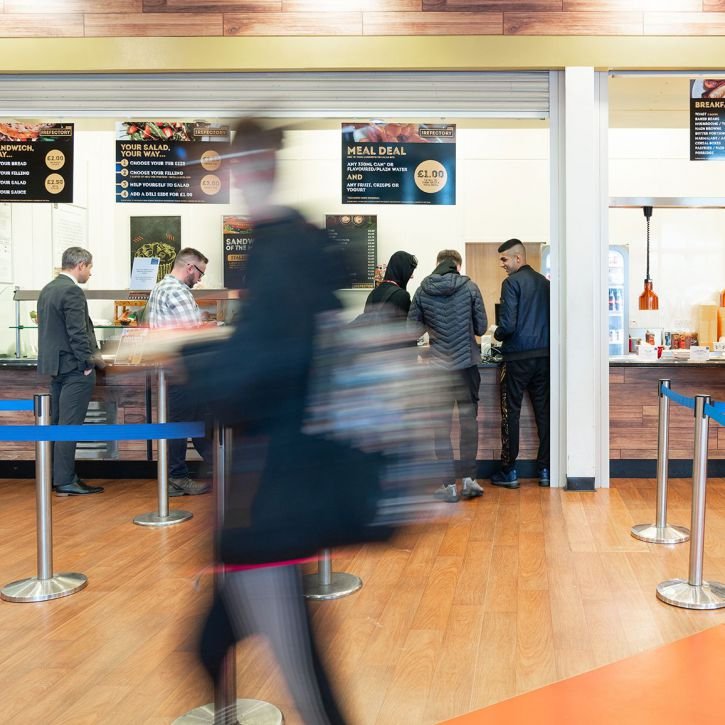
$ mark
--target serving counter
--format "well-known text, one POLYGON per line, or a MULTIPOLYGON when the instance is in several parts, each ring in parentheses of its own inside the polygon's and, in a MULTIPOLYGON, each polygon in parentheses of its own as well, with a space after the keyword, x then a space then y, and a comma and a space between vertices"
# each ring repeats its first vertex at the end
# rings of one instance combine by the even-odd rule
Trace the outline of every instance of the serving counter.
MULTIPOLYGON (((725 402, 725 360, 711 360, 703 363, 681 360, 643 362, 635 355, 611 358, 609 375, 610 413, 610 467, 612 476, 653 476, 657 453, 658 404, 658 380, 669 379, 673 390, 689 398, 697 394, 709 394, 713 401, 725 402)), ((689 475, 694 443, 693 411, 675 404, 670 404, 670 432, 669 437, 670 475, 689 475)), ((708 455, 710 475, 725 475, 725 428, 713 423, 709 429, 708 455)))

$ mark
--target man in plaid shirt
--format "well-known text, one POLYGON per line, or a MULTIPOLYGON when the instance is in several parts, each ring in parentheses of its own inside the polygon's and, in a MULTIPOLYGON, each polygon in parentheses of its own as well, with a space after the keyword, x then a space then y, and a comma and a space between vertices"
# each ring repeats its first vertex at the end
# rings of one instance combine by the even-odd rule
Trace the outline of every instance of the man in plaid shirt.
MULTIPOLYGON (((172 271, 156 284, 148 300, 145 317, 151 328, 189 328, 201 325, 201 313, 190 289, 204 277, 208 258, 196 249, 186 247, 177 254, 172 271)), ((169 472, 169 497, 206 493, 210 488, 209 483, 197 482, 190 478, 186 460, 187 439, 168 440, 169 472)), ((202 420, 205 414, 196 406, 189 405, 184 385, 170 384, 168 388, 168 420, 172 422, 202 420)), ((211 464, 211 445, 208 438, 196 438, 191 441, 206 464, 211 464)))

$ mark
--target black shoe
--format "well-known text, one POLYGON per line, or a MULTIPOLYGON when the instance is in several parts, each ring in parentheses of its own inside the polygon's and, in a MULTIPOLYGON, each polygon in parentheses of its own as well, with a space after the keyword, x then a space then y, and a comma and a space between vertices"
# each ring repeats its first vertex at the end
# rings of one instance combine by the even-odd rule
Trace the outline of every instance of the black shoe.
POLYGON ((548 468, 542 468, 539 472, 539 481, 538 483, 540 487, 550 487, 550 476, 548 468))
POLYGON ((491 483, 496 486, 514 489, 519 488, 519 482, 516 469, 514 468, 507 472, 501 471, 494 473, 491 478, 491 483))
POLYGON ((83 483, 74 481, 74 482, 65 485, 55 486, 54 491, 57 496, 68 496, 83 495, 101 493, 104 491, 104 487, 94 486, 90 486, 83 483))

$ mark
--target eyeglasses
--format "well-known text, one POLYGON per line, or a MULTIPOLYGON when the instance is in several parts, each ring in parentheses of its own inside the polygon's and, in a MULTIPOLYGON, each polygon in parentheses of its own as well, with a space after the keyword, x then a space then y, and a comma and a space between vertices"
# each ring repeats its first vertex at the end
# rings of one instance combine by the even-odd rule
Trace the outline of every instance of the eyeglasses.
POLYGON ((203 278, 205 274, 205 272, 200 269, 197 265, 193 263, 188 263, 193 267, 194 267, 199 274, 199 279, 203 278))

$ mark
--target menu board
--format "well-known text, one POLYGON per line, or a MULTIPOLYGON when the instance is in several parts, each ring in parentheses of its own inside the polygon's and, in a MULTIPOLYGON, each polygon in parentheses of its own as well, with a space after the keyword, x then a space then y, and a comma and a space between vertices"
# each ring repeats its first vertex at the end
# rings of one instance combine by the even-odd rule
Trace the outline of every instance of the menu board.
POLYGON ((454 205, 456 201, 455 180, 456 148, 456 126, 452 124, 380 123, 355 123, 347 122, 342 124, 342 203, 369 203, 454 205))
POLYGON ((242 216, 223 216, 223 269, 224 287, 231 289, 241 289, 246 288, 247 259, 253 240, 251 221, 247 218, 242 216))
POLYGON ((230 138, 229 127, 201 122, 129 121, 116 124, 116 202, 191 203, 229 203, 229 172, 224 160, 230 138))
POLYGON ((373 288, 374 284, 377 253, 377 215, 326 215, 326 228, 329 238, 342 246, 345 260, 350 287, 360 289, 373 288))
POLYGON ((690 81, 690 160, 713 160, 725 158, 725 79, 697 79, 690 81))
POLYGON ((0 202, 42 202, 71 203, 73 199, 73 141, 74 125, 70 123, 38 123, 30 124, 9 122, 0 124, 0 202))

